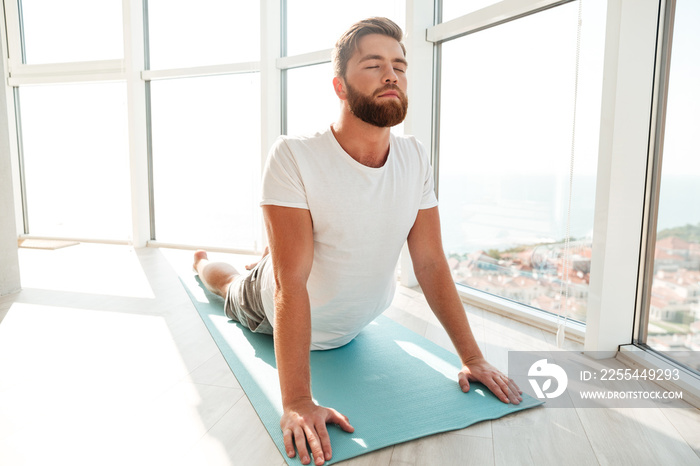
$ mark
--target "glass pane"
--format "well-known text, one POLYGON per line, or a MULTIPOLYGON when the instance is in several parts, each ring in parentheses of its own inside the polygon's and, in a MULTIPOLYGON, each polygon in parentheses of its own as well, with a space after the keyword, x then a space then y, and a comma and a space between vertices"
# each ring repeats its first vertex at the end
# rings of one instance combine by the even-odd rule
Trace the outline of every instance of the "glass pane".
POLYGON ((195 3, 190 0, 148 0, 148 11, 150 56, 150 69, 166 69, 256 61, 260 60, 260 2, 248 1, 212 0, 200 0, 195 3))
POLYGON ((129 239, 131 235, 129 158, 126 99, 126 86, 122 83, 93 83, 81 84, 33 86, 22 87, 20 91, 21 116, 26 182, 29 228, 31 234, 40 235, 102 239, 129 239))
POLYGON ((476 11, 500 2, 500 0, 472 0, 468 1, 460 0, 442 0, 442 22, 446 22, 459 17, 476 11))
POLYGON ((20 6, 22 13, 26 64, 37 64, 115 59, 123 58, 122 0, 65 0, 61 1, 49 0, 20 0, 20 6))
MULTIPOLYGON (((700 80, 700 67, 697 51, 700 46, 700 4, 691 0, 678 0, 676 9, 667 105, 656 241, 654 257, 654 272, 649 313, 647 344, 653 348, 662 351, 700 351, 700 202, 700 160, 699 153, 700 141, 697 130, 700 125, 700 90, 697 85, 700 80)), ((696 353, 693 360, 682 361, 700 372, 700 354, 696 353)))
POLYGON ((338 10, 338 3, 321 0, 287 0, 287 56, 291 56, 319 50, 332 48, 342 33, 357 21, 374 16, 381 16, 389 18, 403 28, 405 27, 405 1, 399 0, 357 0, 342 4, 342 15, 338 10))
POLYGON ((260 133, 260 86, 258 73, 155 81, 151 83, 155 212, 157 240, 172 243, 254 249, 259 222, 260 133))
MULTIPOLYGON (((573 113, 577 4, 568 4, 444 43, 443 48, 439 191, 444 246, 457 282, 537 308, 566 315, 575 320, 585 321, 591 255, 597 147, 586 147, 585 137, 577 145, 571 211, 569 255, 571 267, 564 268, 573 113), (563 304, 566 291, 562 282, 569 277, 567 305, 563 304)), ((579 101, 601 99, 579 94, 579 101)), ((595 112, 588 118, 598 122, 595 112)), ((585 114, 578 119, 585 123, 585 114)))

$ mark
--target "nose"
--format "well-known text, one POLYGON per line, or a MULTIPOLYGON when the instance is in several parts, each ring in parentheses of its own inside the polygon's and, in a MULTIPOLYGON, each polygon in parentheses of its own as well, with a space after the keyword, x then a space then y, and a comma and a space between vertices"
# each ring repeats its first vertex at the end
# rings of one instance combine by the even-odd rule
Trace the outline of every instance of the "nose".
POLYGON ((398 82, 398 76, 396 72, 392 66, 388 66, 388 68, 385 72, 384 77, 384 82, 388 84, 392 83, 395 84, 398 82))

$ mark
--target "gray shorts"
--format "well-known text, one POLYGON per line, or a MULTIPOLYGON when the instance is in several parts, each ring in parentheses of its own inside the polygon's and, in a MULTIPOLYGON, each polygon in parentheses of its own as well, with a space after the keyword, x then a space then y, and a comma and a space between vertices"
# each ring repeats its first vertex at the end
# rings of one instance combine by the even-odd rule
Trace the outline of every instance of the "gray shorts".
POLYGON ((224 305, 224 310, 227 317, 238 322, 252 331, 257 333, 272 334, 273 328, 265 314, 261 297, 261 281, 257 279, 261 276, 264 267, 269 263, 269 254, 262 258, 258 264, 246 274, 239 275, 230 285, 227 294, 224 305))

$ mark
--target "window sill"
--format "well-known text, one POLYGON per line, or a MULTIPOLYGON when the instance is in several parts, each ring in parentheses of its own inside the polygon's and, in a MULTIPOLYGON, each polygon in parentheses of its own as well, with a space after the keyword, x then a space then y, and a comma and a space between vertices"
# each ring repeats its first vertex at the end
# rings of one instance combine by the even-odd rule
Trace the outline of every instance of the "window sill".
MULTIPOLYGON (((473 305, 526 324, 531 325, 546 331, 553 333, 557 333, 558 323, 562 319, 557 316, 510 300, 486 293, 481 291, 457 284, 457 289, 463 302, 473 305)), ((579 343, 584 343, 585 335, 585 324, 576 321, 566 320, 566 338, 579 343)))
POLYGON ((700 408, 700 376, 681 366, 674 364, 669 360, 653 352, 632 344, 621 346, 616 358, 621 362, 634 369, 652 369, 654 370, 679 369, 680 379, 676 381, 671 381, 661 380, 654 382, 658 385, 667 390, 683 390, 683 401, 697 408, 700 408))

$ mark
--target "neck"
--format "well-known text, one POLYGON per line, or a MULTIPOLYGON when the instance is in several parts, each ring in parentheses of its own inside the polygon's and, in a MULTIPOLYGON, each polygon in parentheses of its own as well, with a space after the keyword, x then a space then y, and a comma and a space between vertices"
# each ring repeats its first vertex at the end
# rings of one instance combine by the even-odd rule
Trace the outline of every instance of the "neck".
POLYGON ((332 124, 331 128, 338 142, 345 151, 354 159, 365 166, 377 168, 383 166, 386 162, 389 151, 390 141, 390 128, 386 127, 378 127, 367 123, 361 120, 344 108, 337 122, 332 124))

